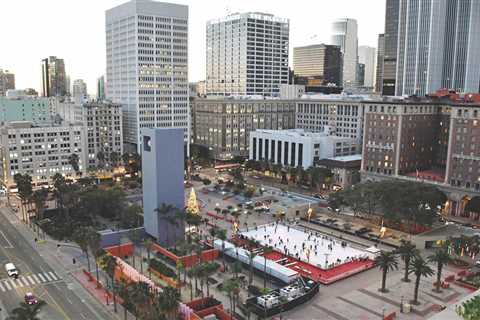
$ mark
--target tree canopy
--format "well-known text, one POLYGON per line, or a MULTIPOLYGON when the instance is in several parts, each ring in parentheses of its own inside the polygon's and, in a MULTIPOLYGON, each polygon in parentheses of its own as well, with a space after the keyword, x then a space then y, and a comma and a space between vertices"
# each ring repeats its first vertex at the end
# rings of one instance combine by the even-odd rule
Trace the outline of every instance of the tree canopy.
POLYGON ((395 180, 377 182, 367 182, 355 185, 335 193, 330 196, 330 206, 337 208, 344 206, 348 206, 355 214, 376 215, 380 215, 392 222, 404 222, 408 221, 412 225, 430 226, 433 222, 438 210, 446 201, 446 195, 436 187, 425 183, 395 180))

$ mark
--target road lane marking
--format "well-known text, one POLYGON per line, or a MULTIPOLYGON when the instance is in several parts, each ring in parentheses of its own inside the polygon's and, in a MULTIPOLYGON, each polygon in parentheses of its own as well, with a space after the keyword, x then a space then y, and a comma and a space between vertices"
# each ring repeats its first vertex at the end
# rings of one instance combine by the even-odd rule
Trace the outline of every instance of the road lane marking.
POLYGON ((54 273, 52 272, 47 273, 54 279, 52 280, 58 280, 58 279, 54 273))
POLYGON ((33 275, 34 280, 39 283, 41 283, 40 279, 36 276, 38 275, 33 275))
POLYGON ((8 245, 6 246, 2 246, 5 248, 14 248, 14 247, 11 242, 10 242, 6 236, 3 232, 4 231, 0 231, 0 233, 8 245))
POLYGON ((9 281, 5 281, 2 283, 4 283, 7 290, 11 290, 11 288, 8 282, 9 281))
POLYGON ((27 279, 28 278, 23 277, 19 279, 27 286, 30 286, 30 284, 27 279))
POLYGON ((38 274, 39 278, 40 276, 41 282, 46 282, 47 281, 43 276, 42 274, 38 274))
POLYGON ((34 285, 37 283, 33 280, 32 276, 27 276, 27 278, 33 286, 34 285))
POLYGON ((20 278, 13 280, 16 284, 18 287, 22 287, 24 286, 21 280, 20 279, 20 278))
POLYGON ((0 281, 0 288, 4 293, 6 291, 4 287, 2 285, 0 281))
POLYGON ((16 285, 14 280, 9 280, 9 281, 13 288, 17 288, 17 285, 16 285))
POLYGON ((45 272, 43 275, 45 276, 45 279, 46 277, 48 281, 52 281, 52 280, 49 275, 45 272))

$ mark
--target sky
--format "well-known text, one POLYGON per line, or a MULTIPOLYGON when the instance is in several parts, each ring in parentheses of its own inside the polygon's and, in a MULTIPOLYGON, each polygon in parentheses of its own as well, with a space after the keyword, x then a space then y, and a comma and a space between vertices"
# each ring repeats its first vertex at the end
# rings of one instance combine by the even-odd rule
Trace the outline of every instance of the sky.
MULTIPOLYGON (((0 0, 0 27, 2 31, 0 46, 0 68, 9 70, 15 73, 17 90, 30 87, 39 90, 41 83, 41 72, 40 63, 41 59, 52 55, 65 59, 66 74, 70 75, 71 83, 76 79, 84 79, 87 83, 89 94, 95 94, 97 78, 105 73, 105 10, 126 2, 126 0, 0 0)), ((224 16, 230 13, 253 11, 270 13, 290 20, 290 65, 292 65, 292 48, 298 46, 321 43, 330 43, 331 25, 332 21, 338 18, 352 18, 357 20, 359 44, 377 47, 378 34, 383 33, 385 16, 385 0, 297 0, 293 1, 279 0, 168 0, 174 3, 189 5, 189 82, 205 79, 205 27, 206 21, 224 16)))

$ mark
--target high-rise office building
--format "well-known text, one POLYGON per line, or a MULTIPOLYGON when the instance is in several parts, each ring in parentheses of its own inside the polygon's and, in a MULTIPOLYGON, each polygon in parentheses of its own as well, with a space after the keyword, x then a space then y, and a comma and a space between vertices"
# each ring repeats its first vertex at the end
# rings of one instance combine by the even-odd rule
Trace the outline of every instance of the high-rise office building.
POLYGON ((354 19, 345 18, 343 19, 338 19, 333 22, 331 43, 340 47, 343 54, 343 83, 344 87, 353 87, 357 85, 357 75, 358 53, 357 21, 354 19))
POLYGON ((0 69, 0 96, 4 96, 5 95, 7 90, 11 90, 15 89, 15 75, 7 70, 4 70, 0 69))
POLYGON ((64 96, 68 93, 67 86, 67 79, 66 77, 64 60, 51 55, 50 57, 42 60, 42 96, 46 97, 57 96, 64 96))
POLYGON ((342 67, 342 54, 339 46, 320 44, 301 47, 295 47, 293 50, 293 66, 296 77, 306 78, 308 80, 317 81, 319 85, 334 84, 338 86, 342 85, 341 81, 342 67))
POLYGON ((87 86, 85 82, 81 79, 77 79, 73 81, 72 96, 75 97, 81 97, 86 98, 88 94, 87 91, 87 86))
POLYGON ((279 94, 280 84, 288 84, 289 26, 289 20, 268 14, 252 13, 233 14, 224 18, 208 21, 206 27, 207 52, 206 71, 206 85, 207 95, 227 96, 232 95, 260 95, 275 96, 279 94))
POLYGON ((364 65, 364 80, 362 85, 365 87, 373 88, 375 85, 376 60, 376 50, 374 47, 364 46, 359 46, 358 51, 359 63, 364 65))
POLYGON ((188 55, 188 6, 145 0, 133 0, 106 11, 107 98, 113 102, 122 104, 123 108, 124 141, 128 147, 136 147, 140 152, 140 128, 163 128, 172 127, 184 129, 185 141, 188 141, 189 120, 188 55))
POLYGON ((105 91, 105 80, 104 76, 100 76, 102 77, 97 78, 97 87, 96 96, 99 101, 103 100, 106 98, 105 91))
POLYGON ((399 14, 399 8, 400 0, 386 0, 386 14, 385 19, 384 44, 384 50, 382 78, 382 86, 381 91, 382 95, 395 95, 395 86, 397 66, 396 64, 397 58, 399 14))
POLYGON ((382 93, 383 80, 384 60, 385 39, 385 35, 383 34, 379 34, 378 40, 377 53, 376 73, 375 82, 375 92, 380 93, 382 93))
POLYGON ((453 89, 460 92, 478 92, 480 80, 480 57, 478 53, 480 49, 480 1, 474 0, 427 0, 423 1, 401 0, 399 4, 399 20, 396 81, 395 86, 396 95, 422 95, 433 92, 441 88, 453 89))

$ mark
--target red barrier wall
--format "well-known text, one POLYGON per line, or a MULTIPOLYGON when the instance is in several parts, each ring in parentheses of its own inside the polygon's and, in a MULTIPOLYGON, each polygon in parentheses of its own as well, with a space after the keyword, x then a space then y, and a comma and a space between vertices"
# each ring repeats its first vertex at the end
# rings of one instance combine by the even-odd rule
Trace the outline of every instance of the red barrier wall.
MULTIPOLYGON (((157 244, 153 244, 154 250, 167 257, 176 263, 180 260, 185 268, 188 268, 192 266, 197 263, 198 259, 195 253, 194 255, 180 257, 171 252, 157 244)), ((218 250, 214 249, 209 249, 211 250, 206 250, 202 252, 202 261, 212 261, 218 258, 219 254, 218 250)))
POLYGON ((134 251, 134 247, 132 243, 127 243, 125 244, 119 245, 117 246, 105 247, 104 250, 115 256, 122 258, 126 256, 130 256, 132 255, 134 251))

